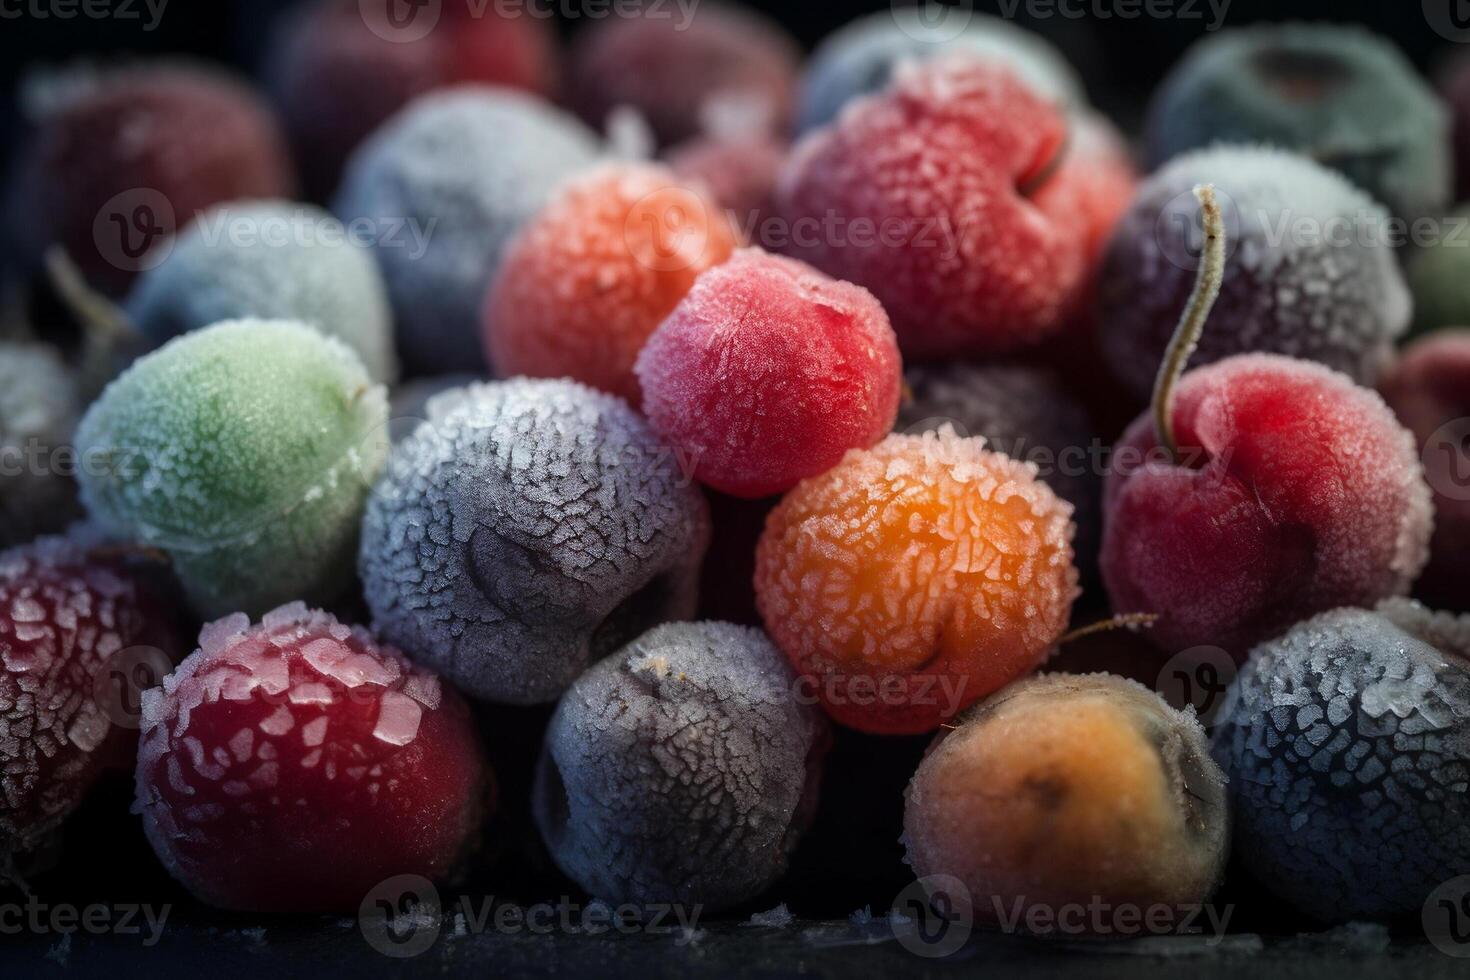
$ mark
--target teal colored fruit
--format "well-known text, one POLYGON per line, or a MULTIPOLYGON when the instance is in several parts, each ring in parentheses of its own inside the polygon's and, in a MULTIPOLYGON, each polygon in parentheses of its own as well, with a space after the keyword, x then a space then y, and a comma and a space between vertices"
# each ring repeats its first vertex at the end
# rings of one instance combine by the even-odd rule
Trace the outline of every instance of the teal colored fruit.
POLYGON ((360 520, 370 486, 383 465, 388 447, 386 391, 372 381, 359 358, 342 343, 296 322, 243 320, 223 323, 182 336, 140 360, 111 384, 84 417, 78 435, 83 500, 89 512, 108 532, 168 553, 198 615, 209 618, 240 611, 255 617, 287 601, 326 602, 349 584, 360 520))

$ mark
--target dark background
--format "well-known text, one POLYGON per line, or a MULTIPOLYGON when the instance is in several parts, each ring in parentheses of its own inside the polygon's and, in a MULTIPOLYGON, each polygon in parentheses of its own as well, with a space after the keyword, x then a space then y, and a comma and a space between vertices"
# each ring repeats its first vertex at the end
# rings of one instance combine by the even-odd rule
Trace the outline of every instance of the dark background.
MULTIPOLYGON (((26 18, 0 20, 0 83, 12 94, 18 76, 31 64, 62 61, 84 54, 187 52, 224 61, 249 70, 259 57, 276 14, 294 5, 297 0, 170 0, 157 31, 144 32, 140 21, 38 20, 26 18)), ((1205 0, 1173 0, 1177 10, 1192 2, 1199 18, 1137 19, 1053 16, 1038 20, 1026 16, 1027 2, 1018 3, 1016 21, 1045 35, 1062 48, 1082 70, 1097 103, 1127 119, 1182 51, 1202 34, 1211 17, 1205 0)), ((1225 22, 1230 27, 1261 20, 1322 19, 1359 23, 1394 39, 1417 64, 1429 71, 1438 59, 1456 47, 1429 29, 1420 0, 1231 0, 1225 22)), ((828 33, 860 14, 887 9, 888 0, 746 0, 785 25, 809 48, 828 33)), ((1064 0, 1069 11, 1114 7, 1108 0, 1064 0)), ((999 0, 975 0, 975 9, 994 14, 1002 12, 999 0)), ((0 9, 18 9, 34 0, 0 0, 0 9)), ((568 35, 582 25, 563 23, 568 35)), ((1427 0, 1447 5, 1461 0, 1427 0)))

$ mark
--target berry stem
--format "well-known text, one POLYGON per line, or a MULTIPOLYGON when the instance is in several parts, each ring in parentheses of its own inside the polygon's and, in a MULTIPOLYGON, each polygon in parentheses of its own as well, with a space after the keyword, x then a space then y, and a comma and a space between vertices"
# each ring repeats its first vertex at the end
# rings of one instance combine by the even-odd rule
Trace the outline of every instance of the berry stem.
POLYGON ((1156 381, 1152 401, 1152 409, 1157 440, 1174 462, 1178 463, 1178 452, 1173 423, 1173 401, 1176 386, 1199 342, 1206 321, 1220 293, 1226 261, 1225 256, 1226 241, 1224 223, 1213 184, 1196 185, 1193 192, 1201 207, 1204 241, 1195 285, 1188 304, 1168 347, 1156 381))
POLYGON ((1062 646, 1091 635, 1121 629, 1135 630, 1152 626, 1161 618, 1158 614, 1144 613, 1133 613, 1119 615, 1074 630, 1061 637, 1057 642, 1058 647, 1062 646))
POLYGON ((46 251, 45 262, 48 279, 57 296, 82 329, 84 338, 82 357, 78 370, 84 394, 95 395, 115 374, 114 367, 121 355, 141 351, 143 337, 124 311, 92 288, 66 251, 58 246, 46 251))

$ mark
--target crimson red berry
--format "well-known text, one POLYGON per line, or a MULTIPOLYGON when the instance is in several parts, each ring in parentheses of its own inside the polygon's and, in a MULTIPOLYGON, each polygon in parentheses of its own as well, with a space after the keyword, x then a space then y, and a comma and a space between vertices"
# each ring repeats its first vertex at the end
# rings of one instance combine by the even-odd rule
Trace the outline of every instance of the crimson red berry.
POLYGON ((373 885, 401 873, 442 879, 470 849, 490 800, 492 782, 465 703, 452 691, 362 630, 295 603, 268 613, 256 627, 241 613, 205 626, 198 650, 146 698, 137 772, 137 804, 149 840, 169 871, 200 899, 217 907, 278 912, 355 910, 373 885))
POLYGON ((667 156, 669 166, 683 179, 702 182, 730 215, 736 228, 750 244, 773 247, 771 232, 779 232, 775 210, 775 187, 791 147, 776 137, 755 134, 739 133, 697 138, 672 149, 667 156))
POLYGON ((833 275, 870 288, 888 309, 906 356, 934 358, 1005 353, 1040 341, 1060 327, 1083 285, 1088 223, 1079 211, 1077 181, 1055 179, 1066 148, 1068 124, 1064 112, 999 66, 965 57, 948 57, 901 68, 889 90, 849 106, 833 125, 802 142, 789 160, 776 193, 790 243, 785 251, 833 275))
POLYGON ((557 75, 555 40, 547 21, 522 11, 519 16, 493 5, 474 17, 472 3, 452 2, 441 5, 436 23, 426 32, 428 12, 416 12, 423 26, 411 19, 400 24, 374 18, 394 4, 363 5, 357 0, 316 0, 289 19, 278 34, 267 74, 300 164, 308 191, 319 196, 330 195, 352 150, 379 125, 414 98, 433 89, 473 81, 552 95, 557 75))
POLYGON ((1162 618, 1145 634, 1164 649, 1182 650, 1199 645, 1221 646, 1242 659, 1252 646, 1317 613, 1343 606, 1371 607, 1383 598, 1405 594, 1425 564, 1432 517, 1429 493, 1413 440, 1378 396, 1323 366, 1274 355, 1241 355, 1192 371, 1180 381, 1173 416, 1180 459, 1168 462, 1148 416, 1136 421, 1117 448, 1105 488, 1102 572, 1116 612, 1158 613, 1162 618))
POLYGON ((136 707, 138 691, 128 686, 156 683, 182 648, 165 597, 154 578, 123 559, 101 557, 80 539, 49 538, 0 554, 0 867, 13 855, 36 847, 81 801, 93 782, 114 756, 127 751, 134 727, 127 709, 136 707), (157 678, 140 678, 133 668, 157 670, 157 678), (124 682, 122 689, 111 686, 116 678, 124 682))
POLYGON ((1446 330, 1426 336, 1409 347, 1381 385, 1381 392, 1402 423, 1414 433, 1434 496, 1435 519, 1429 564, 1416 587, 1416 594, 1436 608, 1470 611, 1470 593, 1465 584, 1470 578, 1470 330, 1446 330))
POLYGON ((13 220, 27 259, 33 262, 52 244, 62 244, 92 283, 115 295, 124 291, 136 273, 152 266, 161 250, 154 247, 211 205, 242 199, 294 197, 294 171, 276 117, 244 83, 212 69, 176 64, 153 64, 92 73, 79 67, 35 87, 31 141, 18 171, 13 220))
POLYGON ((838 463, 849 449, 872 447, 891 430, 898 408, 902 379, 896 340, 883 308, 866 289, 829 278, 801 263, 749 248, 700 276, 692 290, 650 338, 635 366, 644 397, 643 408, 654 428, 693 464, 696 478, 723 493, 751 499, 782 493, 804 478, 819 475, 838 463))

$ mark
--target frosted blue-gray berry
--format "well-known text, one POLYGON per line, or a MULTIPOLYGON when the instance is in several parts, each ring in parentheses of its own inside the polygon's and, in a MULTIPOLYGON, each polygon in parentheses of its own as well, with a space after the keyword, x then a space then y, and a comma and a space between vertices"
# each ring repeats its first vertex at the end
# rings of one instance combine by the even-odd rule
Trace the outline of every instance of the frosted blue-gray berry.
POLYGON ((561 181, 592 164, 600 153, 596 136, 573 117, 530 95, 483 86, 462 86, 418 98, 399 113, 353 154, 333 209, 346 222, 363 221, 375 228, 374 251, 384 273, 397 325, 400 356, 411 374, 476 371, 484 366, 479 327, 481 301, 508 242, 523 223, 536 213, 561 181))
POLYGON ((0 547, 23 543, 43 534, 59 531, 81 514, 72 477, 78 464, 71 442, 80 411, 75 379, 54 350, 40 344, 0 342, 0 547))
POLYGON ((796 674, 761 631, 717 622, 660 626, 586 672, 562 698, 548 730, 533 797, 535 819, 558 866, 593 895, 610 902, 699 904, 711 913, 756 897, 783 875, 788 858, 814 813, 828 731, 820 710, 801 698, 796 674))
POLYGON ((1153 169, 1178 154, 1221 142, 1257 142, 1294 150, 1340 172, 1403 218, 1416 218, 1436 211, 1452 199, 1448 112, 1408 60, 1387 40, 1353 25, 1290 23, 1261 25, 1207 35, 1174 68, 1157 91, 1150 109, 1145 141, 1149 166, 1153 169))
POLYGON ((856 20, 826 38, 814 54, 804 78, 800 101, 799 130, 807 131, 830 123, 850 100, 886 88, 894 69, 900 62, 964 52, 1008 66, 1042 94, 1071 106, 1084 102, 1082 82, 1063 56, 1044 38, 1000 18, 983 15, 966 8, 949 10, 949 16, 968 18, 958 34, 948 21, 925 20, 932 16, 917 6, 894 5, 893 9, 856 20))
POLYGON ((1258 647, 1228 693, 1214 741, 1214 754, 1226 772, 1236 817, 1236 847, 1246 866, 1264 885, 1312 917, 1326 921, 1417 916, 1430 893, 1443 882, 1470 872, 1470 659, 1470 618, 1436 614, 1406 600, 1389 600, 1375 611, 1341 610, 1321 615, 1258 647))
POLYGON ((584 669, 654 625, 694 614, 698 573, 709 535, 707 505, 677 456, 662 446, 648 425, 624 401, 572 382, 520 379, 455 389, 428 401, 428 420, 396 447, 366 513, 359 567, 374 623, 384 638, 478 698, 509 703, 543 703, 557 698, 584 669))
POLYGON ((313 206, 279 201, 227 203, 196 218, 177 238, 163 263, 138 279, 125 307, 130 320, 155 347, 180 334, 224 321, 248 318, 299 320, 343 341, 357 353, 375 380, 388 381, 396 374, 391 315, 386 289, 373 256, 335 217, 313 206))
POLYGON ((1218 146, 1179 157, 1146 180, 1112 236, 1099 281, 1099 328, 1105 355, 1117 376, 1142 398, 1151 392, 1158 367, 1194 285, 1201 236, 1193 187, 1213 183, 1221 200, 1230 251, 1220 294, 1190 366, 1197 367, 1237 354, 1263 352, 1316 361, 1371 386, 1409 322, 1412 302, 1395 253, 1389 214, 1343 177, 1298 154, 1264 147, 1218 146))

